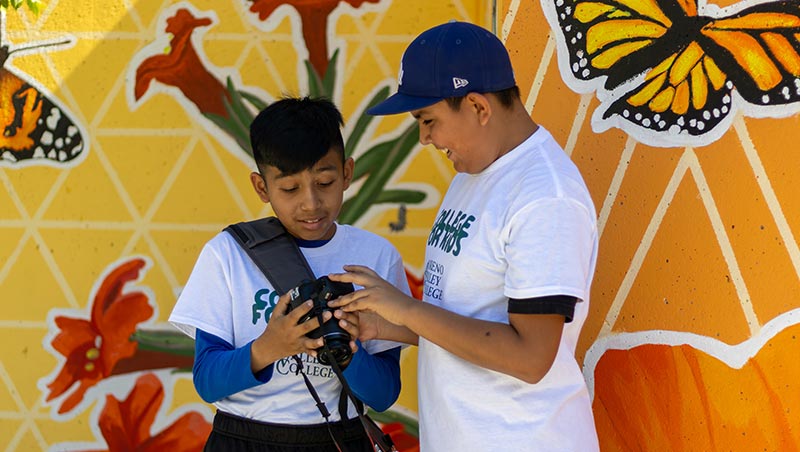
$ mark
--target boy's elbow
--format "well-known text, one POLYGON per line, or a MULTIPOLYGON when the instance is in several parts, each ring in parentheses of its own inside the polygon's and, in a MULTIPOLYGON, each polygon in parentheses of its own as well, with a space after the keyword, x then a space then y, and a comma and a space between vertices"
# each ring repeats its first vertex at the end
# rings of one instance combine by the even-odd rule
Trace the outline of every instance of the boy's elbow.
POLYGON ((194 362, 192 375, 193 383, 196 391, 202 400, 210 404, 218 401, 221 397, 213 393, 208 383, 209 378, 204 375, 202 368, 203 367, 198 365, 198 361, 194 362))
POLYGON ((552 367, 554 361, 550 361, 543 363, 530 362, 528 365, 516 370, 518 371, 511 375, 529 384, 537 384, 545 377, 552 367))
POLYGON ((197 393, 203 401, 210 404, 216 402, 218 399, 195 380, 194 385, 197 393))
POLYGON ((401 391, 401 382, 399 378, 394 381, 390 390, 390 397, 387 398, 384 403, 372 407, 375 411, 382 412, 390 408, 397 400, 401 391))
POLYGON ((529 384, 537 384, 543 379, 546 374, 536 373, 528 373, 520 375, 516 375, 517 378, 529 384))
POLYGON ((198 393, 203 401, 209 404, 212 404, 218 400, 219 400, 208 394, 205 394, 199 391, 198 392, 198 393))

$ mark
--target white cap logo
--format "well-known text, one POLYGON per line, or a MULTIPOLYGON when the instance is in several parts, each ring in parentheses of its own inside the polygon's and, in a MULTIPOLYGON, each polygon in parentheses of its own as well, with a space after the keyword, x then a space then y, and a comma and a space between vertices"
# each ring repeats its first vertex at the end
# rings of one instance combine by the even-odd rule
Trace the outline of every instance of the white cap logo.
POLYGON ((403 69, 402 62, 401 60, 400 67, 398 77, 398 85, 401 86, 402 84, 404 72, 403 69))
POLYGON ((455 89, 457 89, 467 86, 469 82, 465 79, 454 77, 452 78, 453 84, 455 89))

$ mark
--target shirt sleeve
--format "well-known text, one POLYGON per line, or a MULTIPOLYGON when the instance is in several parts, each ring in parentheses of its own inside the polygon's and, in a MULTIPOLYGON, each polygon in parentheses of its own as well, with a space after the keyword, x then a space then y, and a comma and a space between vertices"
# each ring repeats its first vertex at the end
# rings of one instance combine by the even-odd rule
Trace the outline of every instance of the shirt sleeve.
POLYGON ((588 299, 587 290, 592 277, 591 258, 596 238, 596 228, 590 212, 581 204, 569 198, 551 198, 528 205, 516 212, 507 232, 506 258, 509 264, 505 282, 505 295, 509 298, 524 299, 558 295, 572 296, 580 300, 588 299))
POLYGON ((195 358, 193 368, 193 382, 198 393, 204 401, 211 403, 238 392, 267 382, 271 379, 274 367, 272 363, 254 375, 251 370, 251 342, 240 348, 235 348, 229 343, 218 337, 197 328, 195 346, 195 358))
POLYGON ((196 261, 193 269, 174 306, 169 318, 169 322, 191 337, 195 337, 195 329, 201 329, 218 337, 229 343, 234 344, 232 306, 232 294, 230 290, 230 284, 225 263, 218 252, 223 244, 222 237, 218 235, 203 247, 196 261))
POLYGON ((572 322, 577 301, 575 297, 560 295, 532 298, 522 300, 511 298, 508 303, 508 314, 556 314, 565 316, 565 323, 572 322))
POLYGON ((366 352, 358 341, 359 351, 355 353, 348 367, 344 370, 343 374, 354 395, 360 400, 377 411, 384 411, 394 404, 399 395, 401 387, 399 362, 401 348, 397 347, 380 352, 373 355, 366 352))

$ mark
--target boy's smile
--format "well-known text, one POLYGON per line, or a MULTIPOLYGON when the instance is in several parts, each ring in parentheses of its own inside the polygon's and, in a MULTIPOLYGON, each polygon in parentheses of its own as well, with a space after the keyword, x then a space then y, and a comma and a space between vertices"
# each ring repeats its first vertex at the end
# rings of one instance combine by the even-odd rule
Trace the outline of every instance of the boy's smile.
POLYGON ((444 100, 427 107, 410 112, 419 124, 420 143, 424 145, 432 145, 437 149, 443 151, 452 163, 456 172, 475 174, 480 172, 484 169, 493 161, 489 155, 485 155, 481 152, 480 131, 481 125, 472 98, 468 97, 463 101, 460 110, 453 110, 444 100))
POLYGON ((264 178, 258 173, 251 173, 251 180, 256 191, 264 202, 269 202, 279 220, 294 237, 306 240, 329 240, 335 233, 335 221, 339 214, 342 204, 344 191, 348 188, 352 177, 354 164, 353 159, 348 159, 343 165, 341 161, 341 153, 331 150, 310 168, 293 174, 285 174, 272 165, 262 168, 264 178))

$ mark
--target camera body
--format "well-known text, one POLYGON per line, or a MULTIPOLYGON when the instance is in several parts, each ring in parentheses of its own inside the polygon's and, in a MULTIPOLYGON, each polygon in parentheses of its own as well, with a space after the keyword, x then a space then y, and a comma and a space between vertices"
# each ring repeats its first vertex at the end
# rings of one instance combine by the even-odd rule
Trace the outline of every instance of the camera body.
MULTIPOLYGON (((323 276, 314 281, 305 281, 290 291, 290 299, 287 313, 301 305, 307 300, 311 300, 314 304, 307 314, 299 319, 298 324, 314 319, 326 311, 334 311, 327 305, 329 301, 354 291, 352 283, 343 283, 330 280, 327 276, 323 276)), ((339 367, 343 369, 348 365, 352 357, 350 346, 351 337, 348 332, 341 328, 338 323, 338 319, 332 316, 329 320, 307 334, 308 338, 317 338, 322 337, 339 367)), ((331 365, 326 354, 319 354, 318 358, 320 362, 327 365, 331 365)))

